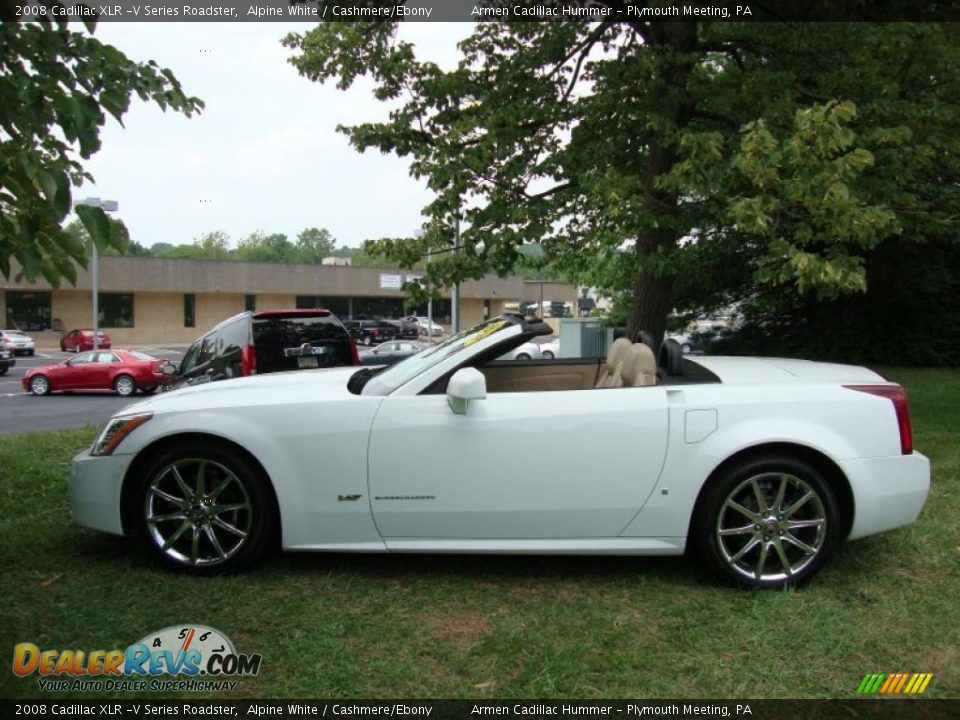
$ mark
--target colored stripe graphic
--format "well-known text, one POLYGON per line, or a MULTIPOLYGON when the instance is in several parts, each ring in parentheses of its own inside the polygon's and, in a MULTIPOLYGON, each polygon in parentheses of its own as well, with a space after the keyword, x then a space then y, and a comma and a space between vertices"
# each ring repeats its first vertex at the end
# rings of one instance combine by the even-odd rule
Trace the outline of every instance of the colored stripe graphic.
POLYGON ((857 694, 923 694, 933 677, 932 673, 894 673, 890 674, 878 673, 869 673, 864 676, 856 690, 857 694))

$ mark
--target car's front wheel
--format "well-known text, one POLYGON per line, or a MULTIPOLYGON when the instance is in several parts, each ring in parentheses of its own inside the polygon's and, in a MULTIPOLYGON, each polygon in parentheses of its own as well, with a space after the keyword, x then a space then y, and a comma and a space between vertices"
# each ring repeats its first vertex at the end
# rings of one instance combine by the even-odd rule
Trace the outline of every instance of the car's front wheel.
POLYGON ((198 574, 238 570, 252 563, 262 555, 272 540, 276 519, 275 504, 262 473, 240 457, 217 446, 198 443, 188 443, 164 452, 153 460, 146 469, 139 492, 138 513, 139 533, 149 552, 168 567, 198 574))
POLYGON ((136 389, 136 385, 132 377, 124 374, 116 377, 113 384, 114 391, 119 395, 125 397, 132 395, 136 389))
POLYGON ((832 488, 820 472, 810 464, 788 456, 753 459, 733 467, 712 482, 699 502, 694 516, 692 543, 708 566, 718 575, 735 584, 761 588, 775 588, 802 582, 815 574, 835 551, 840 541, 840 531, 838 505, 832 488))
POLYGON ((49 394, 51 390, 51 386, 49 381, 44 375, 34 375, 31 379, 29 384, 30 390, 34 395, 40 396, 49 394))

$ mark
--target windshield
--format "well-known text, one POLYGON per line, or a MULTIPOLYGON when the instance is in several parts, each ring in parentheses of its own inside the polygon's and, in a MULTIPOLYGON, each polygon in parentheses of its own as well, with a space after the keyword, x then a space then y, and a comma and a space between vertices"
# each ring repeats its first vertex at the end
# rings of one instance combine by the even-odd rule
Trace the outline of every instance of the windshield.
POLYGON ((517 328, 517 334, 521 331, 515 319, 506 317, 499 317, 480 324, 462 332, 440 343, 426 349, 376 374, 363 389, 364 395, 385 395, 439 363, 495 333, 510 328, 517 328))

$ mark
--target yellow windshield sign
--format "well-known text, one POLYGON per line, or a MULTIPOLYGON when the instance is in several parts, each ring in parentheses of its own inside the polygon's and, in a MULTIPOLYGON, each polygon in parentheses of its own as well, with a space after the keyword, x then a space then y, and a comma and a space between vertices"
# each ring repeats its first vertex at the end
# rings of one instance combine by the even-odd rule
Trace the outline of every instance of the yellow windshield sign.
POLYGON ((492 322, 478 330, 475 334, 467 338, 464 343, 464 347, 468 347, 497 331, 507 324, 505 320, 499 319, 492 322))

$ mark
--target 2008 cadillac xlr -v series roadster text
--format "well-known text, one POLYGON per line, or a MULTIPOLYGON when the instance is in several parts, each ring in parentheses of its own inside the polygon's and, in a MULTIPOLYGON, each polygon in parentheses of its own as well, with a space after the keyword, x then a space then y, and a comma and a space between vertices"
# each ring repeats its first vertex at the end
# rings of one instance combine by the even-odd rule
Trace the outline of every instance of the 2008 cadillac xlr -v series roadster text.
POLYGON ((905 395, 900 387, 866 368, 782 359, 685 356, 668 340, 657 355, 646 345, 618 339, 605 362, 584 359, 496 362, 508 350, 550 330, 542 323, 507 314, 474 327, 388 368, 336 368, 229 380, 164 394, 128 407, 109 421, 92 447, 74 458, 71 482, 73 516, 79 524, 102 531, 136 536, 166 565, 194 572, 233 570, 252 562, 278 538, 285 549, 325 551, 677 555, 690 546, 721 576, 746 586, 775 587, 809 578, 843 541, 903 526, 917 519, 929 490, 930 462, 913 448, 905 395))

